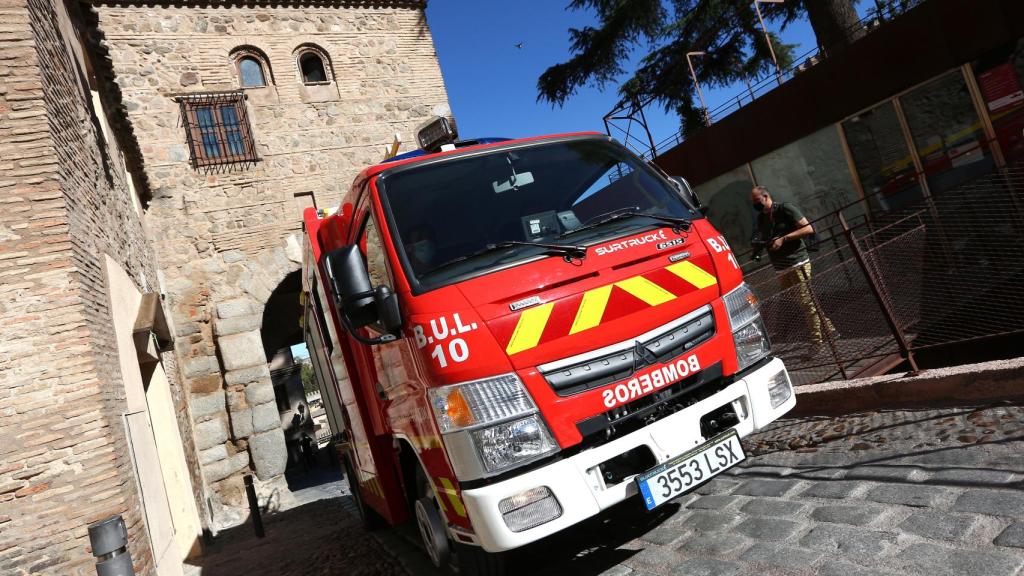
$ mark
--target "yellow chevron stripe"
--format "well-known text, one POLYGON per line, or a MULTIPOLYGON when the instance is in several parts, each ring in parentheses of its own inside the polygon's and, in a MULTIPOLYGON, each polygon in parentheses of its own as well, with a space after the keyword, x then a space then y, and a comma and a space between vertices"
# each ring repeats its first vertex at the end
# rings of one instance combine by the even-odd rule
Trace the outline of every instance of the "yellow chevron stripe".
POLYGON ((453 508, 457 515, 461 517, 466 517, 466 511, 454 487, 448 478, 441 477, 439 479, 444 488, 443 489, 452 505, 453 508))
POLYGON ((594 327, 599 325, 610 296, 612 285, 608 285, 586 291, 584 295, 571 328, 568 334, 574 334, 594 327))
POLYGON ((506 349, 508 355, 514 354, 535 347, 538 343, 552 311, 554 306, 554 302, 527 309, 521 314, 511 339, 506 349))
POLYGON ((632 295, 643 301, 649 305, 654 306, 667 302, 675 298, 675 296, 661 287, 646 278, 642 276, 636 276, 615 283, 615 285, 625 290, 632 295))
POLYGON ((700 289, 715 285, 717 282, 715 277, 691 262, 687 261, 683 261, 666 267, 672 273, 700 289))
POLYGON ((444 498, 441 497, 441 491, 437 489, 437 485, 432 482, 432 486, 436 495, 436 500, 439 506, 444 513, 447 514, 447 506, 445 505, 444 498))

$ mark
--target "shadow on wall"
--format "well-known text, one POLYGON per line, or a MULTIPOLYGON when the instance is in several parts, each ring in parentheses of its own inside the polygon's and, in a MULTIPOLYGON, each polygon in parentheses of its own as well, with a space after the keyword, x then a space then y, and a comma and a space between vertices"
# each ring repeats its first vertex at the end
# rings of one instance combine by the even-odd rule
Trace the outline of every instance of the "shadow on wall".
POLYGON ((740 180, 731 182, 719 190, 705 202, 708 219, 726 238, 732 247, 734 253, 739 254, 747 250, 750 246, 750 241, 753 231, 755 213, 751 207, 750 192, 753 186, 752 182, 740 180))

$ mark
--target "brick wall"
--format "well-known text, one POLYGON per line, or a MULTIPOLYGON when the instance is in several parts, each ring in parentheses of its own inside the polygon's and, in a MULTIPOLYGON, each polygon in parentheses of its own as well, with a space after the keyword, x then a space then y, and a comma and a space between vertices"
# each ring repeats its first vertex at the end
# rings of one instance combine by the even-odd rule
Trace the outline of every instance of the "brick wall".
POLYGON ((133 557, 139 574, 150 573, 152 564, 135 478, 121 418, 124 408, 124 387, 120 379, 104 274, 99 261, 105 252, 115 259, 144 290, 152 288, 156 272, 116 145, 105 140, 92 103, 86 73, 76 55, 81 53, 64 7, 47 0, 0 0, 0 183, 0 439, 0 573, 94 574, 85 525, 112 514, 123 514, 128 526, 133 557))
POLYGON ((94 2, 98 31, 108 49, 112 70, 142 154, 153 196, 148 218, 165 281, 175 332, 175 347, 190 404, 204 478, 212 490, 215 525, 235 523, 245 511, 241 475, 254 470, 263 482, 277 483, 261 490, 274 494, 283 468, 283 437, 277 424, 269 371, 259 342, 264 308, 275 287, 301 264, 301 210, 310 200, 295 193, 313 192, 319 207, 335 206, 359 170, 380 160, 397 131, 407 151, 414 142, 414 128, 434 114, 448 114, 447 96, 421 2, 408 0, 299 2, 160 3, 123 1, 94 2), (246 89, 248 112, 260 162, 217 169, 193 169, 176 95, 239 89, 231 54, 242 46, 266 57, 268 88, 246 89), (296 49, 313 44, 327 54, 331 83, 326 86, 304 86, 296 65, 296 49))

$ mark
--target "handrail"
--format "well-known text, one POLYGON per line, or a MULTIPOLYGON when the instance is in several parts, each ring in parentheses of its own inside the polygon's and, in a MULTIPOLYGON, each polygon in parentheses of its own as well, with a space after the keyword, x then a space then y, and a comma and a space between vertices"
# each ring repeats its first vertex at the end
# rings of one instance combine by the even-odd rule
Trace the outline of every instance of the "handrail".
MULTIPOLYGON (((735 95, 713 109, 706 110, 707 118, 712 122, 728 115, 742 107, 745 95, 750 94, 749 103, 754 101, 804 70, 819 63, 827 57, 828 49, 821 46, 815 46, 795 58, 793 64, 777 73, 754 78, 754 84, 747 83, 747 90, 739 90, 735 95), (817 57, 817 61, 811 62, 817 57)), ((879 28, 886 22, 905 13, 927 0, 908 0, 898 3, 893 0, 884 3, 880 2, 863 17, 845 29, 849 32, 864 31, 869 33, 879 28)), ((648 160, 652 160, 668 148, 682 143, 686 139, 679 131, 654 144, 654 148, 642 151, 640 155, 648 160)), ((641 108, 648 106, 654 101, 653 97, 637 105, 641 108)), ((606 115, 606 119, 623 107, 621 101, 613 111, 606 115)))

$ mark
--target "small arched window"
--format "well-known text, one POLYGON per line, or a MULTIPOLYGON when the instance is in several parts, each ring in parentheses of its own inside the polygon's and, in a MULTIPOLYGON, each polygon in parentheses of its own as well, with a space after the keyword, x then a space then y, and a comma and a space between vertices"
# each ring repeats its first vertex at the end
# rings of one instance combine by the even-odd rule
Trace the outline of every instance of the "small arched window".
POLYGON ((334 79, 330 58, 322 48, 313 44, 302 44, 295 50, 294 55, 302 84, 307 85, 320 85, 332 83, 334 79))
POLYGON ((329 81, 323 59, 316 52, 310 51, 306 51, 299 56, 299 66, 304 84, 316 84, 325 83, 329 81))
POLYGON ((262 64, 258 59, 252 56, 244 56, 238 60, 238 69, 240 86, 244 88, 263 87, 267 85, 262 64))

